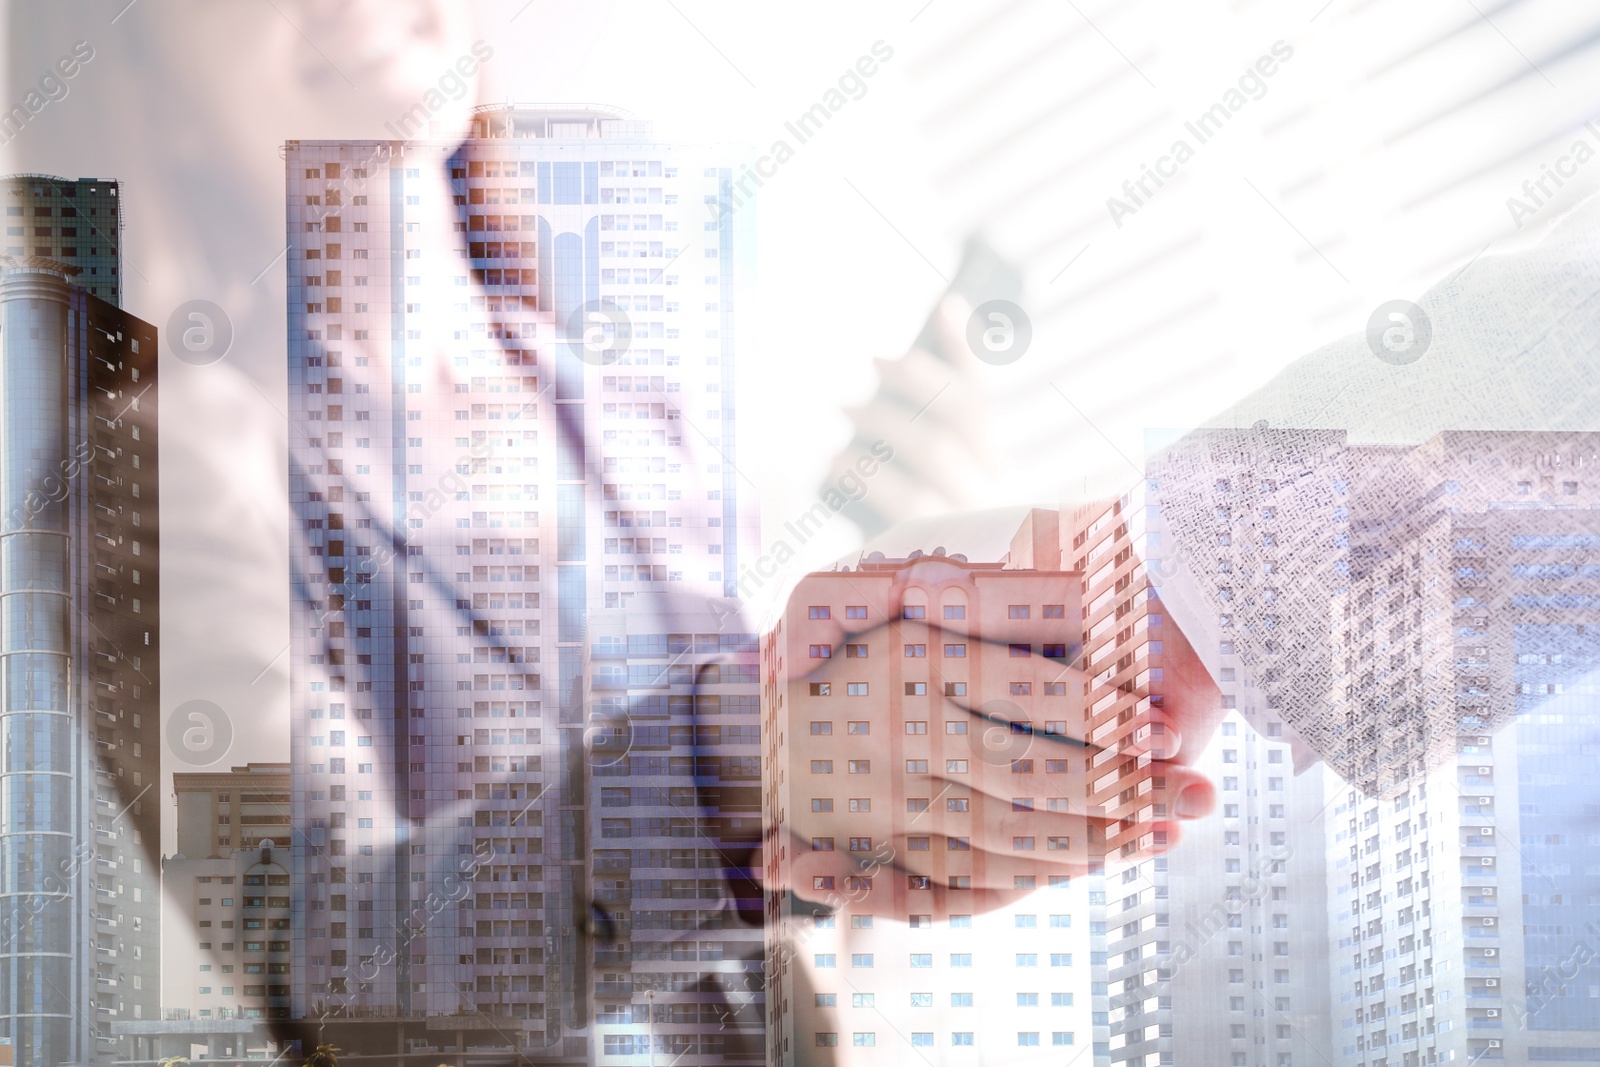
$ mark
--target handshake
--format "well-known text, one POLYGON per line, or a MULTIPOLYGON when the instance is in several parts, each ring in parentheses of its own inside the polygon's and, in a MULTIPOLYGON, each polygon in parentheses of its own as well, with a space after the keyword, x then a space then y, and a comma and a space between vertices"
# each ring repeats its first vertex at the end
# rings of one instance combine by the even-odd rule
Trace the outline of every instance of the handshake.
MULTIPOLYGON (((799 903, 869 906, 881 915, 981 913, 1101 867, 1107 855, 1157 854, 1177 844, 1182 820, 1208 815, 1215 800, 1212 785, 1185 763, 1207 740, 1221 714, 1217 689, 1181 634, 1140 598, 1138 614, 1148 666, 1112 694, 1129 707, 1109 717, 1110 730, 1095 715, 1112 707, 1097 695, 1135 644, 1132 633, 1088 651, 1079 574, 972 564, 958 556, 921 556, 807 577, 769 640, 768 817, 766 860, 769 892, 799 903)), ((1133 615, 1118 621, 1133 631, 1133 615)))

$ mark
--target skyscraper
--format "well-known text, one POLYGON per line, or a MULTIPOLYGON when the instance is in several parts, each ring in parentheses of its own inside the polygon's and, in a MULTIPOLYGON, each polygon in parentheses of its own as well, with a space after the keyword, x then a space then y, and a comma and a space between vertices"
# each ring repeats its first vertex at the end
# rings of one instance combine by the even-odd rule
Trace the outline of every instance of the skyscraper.
MULTIPOLYGON (((156 330, 85 289, 80 267, 40 253, 0 258, 0 372, 5 382, 0 418, 6 432, 0 448, 0 590, 6 607, 0 656, 7 682, 0 694, 0 733, 5 748, 0 783, 0 1036, 11 1043, 18 1063, 76 1063, 117 1054, 112 1027, 119 1020, 156 1018, 159 993, 159 871, 144 858, 159 839, 160 706, 156 330)), ((55 195, 7 195, 10 207, 59 207, 55 195)))
MULTIPOLYGON (((648 125, 600 108, 480 108, 467 142, 292 142, 286 147, 295 594, 291 669, 297 885, 306 902, 293 944, 293 1015, 376 1019, 387 1046, 435 1040, 608 1063, 592 1043, 588 953, 606 927, 594 901, 587 731, 592 729, 591 614, 609 609, 642 612, 641 592, 708 600, 734 595, 738 560, 754 538, 753 506, 738 475, 734 311, 747 283, 749 209, 732 210, 726 152, 655 142, 648 125), (418 1018, 416 1031, 393 1036, 393 1015, 418 1018), (423 1016, 451 1019, 424 1033, 423 1016)), ((639 619, 627 631, 666 635, 694 629, 639 619)), ((354 1021, 344 1047, 364 1042, 354 1021)))
POLYGON ((1221 1063, 1289 1065, 1314 1057, 1326 1042, 1327 994, 1320 962, 1325 940, 1320 774, 1295 775, 1289 732, 1238 657, 1232 632, 1200 641, 1179 628, 1165 599, 1179 565, 1214 573, 1238 566, 1231 543, 1218 539, 1211 559, 1175 555, 1160 509, 1163 484, 1155 469, 1143 493, 1064 510, 1061 523, 1063 557, 1088 576, 1085 587, 1088 736, 1102 747, 1093 795, 1111 817, 1132 821, 1132 830, 1112 831, 1106 862, 1106 971, 1110 1063, 1147 1067, 1184 1062, 1182 1049, 1204 1047, 1221 1063), (1142 854, 1137 827, 1167 816, 1174 801, 1162 771, 1145 753, 1181 755, 1217 786, 1217 808, 1210 816, 1184 823, 1181 843, 1164 857, 1142 854), (1188 707, 1197 694, 1177 691, 1176 682, 1197 665, 1218 682, 1207 694, 1216 709, 1188 707))
POLYGON ((1426 768, 1379 790, 1371 777, 1357 777, 1335 797, 1328 842, 1334 1053, 1340 1067, 1399 1067, 1457 1060, 1537 1064, 1592 1061, 1600 1041, 1600 869, 1585 860, 1600 799, 1591 771, 1596 734, 1596 566, 1586 561, 1600 546, 1593 514, 1600 491, 1594 475, 1600 436, 1588 433, 1459 432, 1443 434, 1412 448, 1347 446, 1352 531, 1383 529, 1388 536, 1353 545, 1341 641, 1350 657, 1336 663, 1337 681, 1359 686, 1390 650, 1408 652, 1424 681, 1445 683, 1433 717, 1450 719, 1452 730, 1426 768))
POLYGON ((548 994, 593 999, 597 1027, 594 1046, 602 1063, 650 1052, 686 1065, 762 1064, 765 988, 759 885, 761 850, 761 764, 758 636, 741 630, 737 600, 693 598, 673 602, 656 592, 639 596, 630 608, 593 612, 590 626, 591 742, 586 753, 590 877, 600 930, 590 957, 548 994))
MULTIPOLYGON (((1343 432, 1257 427, 1196 433, 1151 465, 1151 495, 1163 503, 1150 531, 1150 566, 1165 579, 1161 596, 1222 659, 1282 720, 1297 765, 1322 754, 1330 764, 1321 819, 1293 818, 1301 778, 1289 783, 1293 856, 1282 860, 1291 886, 1307 859, 1301 841, 1325 848, 1327 1028, 1331 1061, 1351 1067, 1404 1067, 1449 1061, 1570 1062, 1592 1059, 1600 1024, 1600 974, 1594 966, 1600 913, 1594 866, 1572 860, 1592 839, 1585 828, 1600 807, 1584 763, 1595 733, 1592 567, 1595 434, 1547 432, 1446 432, 1414 445, 1350 441, 1343 432)), ((1288 929, 1301 933, 1314 916, 1291 908, 1288 929)))

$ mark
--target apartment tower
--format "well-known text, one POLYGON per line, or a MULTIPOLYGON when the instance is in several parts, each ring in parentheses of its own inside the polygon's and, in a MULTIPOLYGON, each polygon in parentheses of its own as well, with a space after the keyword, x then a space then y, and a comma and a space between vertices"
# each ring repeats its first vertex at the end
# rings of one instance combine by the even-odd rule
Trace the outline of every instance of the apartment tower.
MULTIPOLYGON (((593 1020, 617 995, 598 999, 600 949, 614 961, 618 926, 597 900, 591 742, 633 690, 595 692, 593 637, 597 612, 631 611, 624 637, 705 633, 704 627, 644 616, 645 607, 732 597, 739 559, 754 539, 753 506, 738 477, 734 311, 748 281, 748 209, 732 210, 726 153, 654 141, 649 125, 603 109, 503 106, 476 111, 469 140, 292 142, 286 146, 292 509, 294 514, 293 775, 296 886, 305 899, 292 939, 292 996, 270 1006, 298 1018, 338 1020, 344 1048, 423 1057, 434 1047, 609 1064, 593 1020)), ((651 694, 695 696, 694 683, 669 681, 651 694)), ((633 849, 651 847, 650 831, 634 835, 633 849)), ((655 846, 678 847, 666 829, 655 846)))

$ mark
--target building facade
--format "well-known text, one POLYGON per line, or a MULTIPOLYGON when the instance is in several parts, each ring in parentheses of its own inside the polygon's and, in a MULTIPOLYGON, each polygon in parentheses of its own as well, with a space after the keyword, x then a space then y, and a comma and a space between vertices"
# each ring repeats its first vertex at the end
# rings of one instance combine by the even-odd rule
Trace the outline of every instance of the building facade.
POLYGON ((859 566, 807 575, 764 642, 766 875, 768 1063, 1063 1062, 1096 1041, 1093 969, 1099 963, 1098 822, 1088 814, 1081 678, 1074 665, 1081 638, 1080 576, 1052 565, 1048 550, 1025 560, 1041 569, 975 563, 942 551, 901 559, 865 558, 859 566))
POLYGON ((1535 1064, 1593 1062, 1600 1043, 1600 970, 1594 965, 1600 917, 1600 868, 1587 859, 1598 840, 1588 829, 1600 804, 1588 766, 1596 741, 1596 569, 1587 555, 1600 548, 1595 514, 1600 437, 1595 434, 1476 432, 1443 434, 1410 450, 1349 448, 1349 468, 1403 470, 1391 496, 1351 478, 1351 519, 1374 527, 1400 512, 1409 521, 1376 552, 1352 556, 1344 640, 1354 653, 1343 666, 1353 682, 1403 621, 1413 669, 1438 661, 1450 685, 1442 703, 1454 725, 1449 752, 1398 788, 1375 792, 1344 785, 1332 814, 1329 847, 1332 985, 1336 1063, 1368 1067, 1397 1067, 1462 1060, 1535 1064))
POLYGON ((759 883, 761 871, 759 652, 756 634, 742 630, 739 601, 641 594, 630 608, 596 611, 590 625, 591 730, 586 759, 590 893, 600 912, 599 928, 579 971, 548 995, 593 998, 600 1063, 627 1063, 652 1054, 687 1065, 762 1064, 765 988, 759 883))
POLYGON ((1091 783, 1092 799, 1129 830, 1110 838, 1105 875, 1109 1062, 1147 1067, 1183 1062, 1184 1048, 1206 1048, 1216 1064, 1287 1065, 1314 1061, 1326 1043, 1327 999, 1322 960, 1326 937, 1322 835, 1323 784, 1320 772, 1296 774, 1289 730, 1240 658, 1233 635, 1212 625, 1204 637, 1178 626, 1165 599, 1180 568, 1205 566, 1209 573, 1249 570, 1235 555, 1232 539, 1218 539, 1202 565, 1196 551, 1178 557, 1161 511, 1161 479, 1154 470, 1144 493, 1064 509, 1060 523, 1063 558, 1087 575, 1084 660, 1089 737, 1100 745, 1101 775, 1091 783), (1182 823, 1182 841, 1165 856, 1148 853, 1159 843, 1134 837, 1170 814, 1172 801, 1153 753, 1179 756, 1217 786, 1217 807, 1209 816, 1182 823), (1214 683, 1188 688, 1176 684, 1198 664, 1214 683), (1215 702, 1215 710, 1191 706, 1200 699, 1215 702))
MULTIPOLYGON (((1222 787, 1222 825, 1261 806, 1268 848, 1276 825, 1287 825, 1292 853, 1281 860, 1287 912, 1288 1032, 1234 1051, 1235 1063, 1300 1062, 1300 1051, 1273 1038, 1326 1035, 1327 1059, 1354 1067, 1395 1067, 1483 1060, 1533 1064, 1592 1061, 1597 1035, 1594 930, 1600 928, 1586 820, 1599 810, 1581 767, 1594 742, 1592 565, 1595 434, 1451 431, 1415 445, 1354 443, 1336 431, 1257 427, 1196 433, 1151 464, 1145 558, 1165 604, 1207 653, 1214 645, 1227 719, 1205 765, 1222 787), (1300 937, 1316 920, 1295 880, 1317 864, 1307 850, 1321 838, 1326 950, 1304 965, 1300 937), (1248 773, 1252 746, 1232 741, 1227 726, 1254 701, 1264 705, 1265 783, 1248 773), (1300 1016, 1307 977, 1319 969, 1328 985, 1322 1018, 1300 1016), (1282 765, 1305 766, 1325 757, 1329 771, 1285 776, 1282 765)), ((1263 881, 1272 920, 1261 1001, 1276 1000, 1279 881, 1263 881)), ((1174 1034, 1180 1041, 1226 1015, 1206 1012, 1197 1030, 1187 1024, 1178 982, 1192 964, 1173 976, 1174 1034)), ((1172 868, 1209 862, 1192 835, 1172 868)), ((1222 841, 1223 851, 1256 835, 1249 826, 1222 841)), ((1196 897, 1173 882, 1169 899, 1196 897)), ((1233 949, 1234 934, 1210 936, 1233 949)))
MULTIPOLYGON (((732 596, 739 559, 754 539, 753 506, 738 477, 734 313, 748 279, 748 212, 730 210, 731 169, 722 152, 660 143, 644 124, 601 109, 484 108, 467 142, 293 142, 287 145, 290 404, 297 428, 290 459, 294 535, 293 768, 296 884, 305 891, 304 926, 293 933, 295 1017, 385 1020, 382 1040, 398 1047, 391 1018, 433 1019, 446 1044, 577 1062, 615 1062, 596 1041, 589 978, 597 930, 585 737, 594 700, 589 629, 592 614, 628 608, 645 592, 705 600, 732 596), (332 913, 334 896, 345 896, 348 916, 332 913)), ((655 635, 694 631, 664 618, 644 628, 655 635)), ((353 1032, 340 1043, 357 1050, 366 1039, 353 1032)))
POLYGON ((84 289, 81 267, 42 255, 7 256, 0 263, 0 370, 5 382, 0 453, 0 571, 6 617, 0 655, 9 682, 0 696, 0 731, 4 747, 0 816, 0 1031, 19 1063, 53 1065, 116 1056, 112 1027, 119 1020, 157 1017, 160 965, 158 870, 145 860, 160 834, 159 575, 157 456, 156 330, 84 289))
POLYGON ((225 772, 193 772, 173 774, 174 799, 177 810, 177 853, 190 858, 227 856, 235 850, 253 850, 266 838, 282 849, 291 838, 289 764, 251 763, 225 772))
POLYGON ((76 180, 46 175, 13 175, 0 178, 0 197, 4 198, 6 220, 5 255, 54 259, 79 268, 73 279, 76 286, 114 306, 121 306, 121 185, 115 180, 81 178, 76 180))
POLYGON ((194 1055, 197 1045, 203 1056, 272 1059, 268 1011, 288 1001, 291 965, 287 934, 293 922, 288 849, 267 837, 254 848, 231 849, 221 854, 173 855, 163 863, 164 925, 170 932, 163 960, 162 989, 163 1020, 146 1024, 125 1024, 118 1029, 134 1043, 130 1051, 136 1059, 194 1055))

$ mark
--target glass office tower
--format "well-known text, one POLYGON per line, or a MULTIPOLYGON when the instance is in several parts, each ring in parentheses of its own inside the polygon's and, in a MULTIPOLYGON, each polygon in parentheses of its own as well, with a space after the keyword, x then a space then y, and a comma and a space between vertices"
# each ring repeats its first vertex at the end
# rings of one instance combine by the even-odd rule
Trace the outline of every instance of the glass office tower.
POLYGON ((156 330, 83 289, 80 267, 42 255, 0 258, 0 596, 0 989, 0 1034, 19 1063, 80 1063, 116 1055, 112 1026, 120 1020, 157 1018, 159 990, 159 871, 144 856, 159 836, 159 607, 156 458, 156 330))

